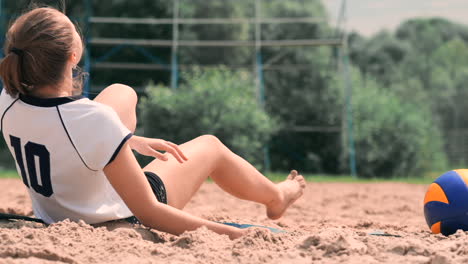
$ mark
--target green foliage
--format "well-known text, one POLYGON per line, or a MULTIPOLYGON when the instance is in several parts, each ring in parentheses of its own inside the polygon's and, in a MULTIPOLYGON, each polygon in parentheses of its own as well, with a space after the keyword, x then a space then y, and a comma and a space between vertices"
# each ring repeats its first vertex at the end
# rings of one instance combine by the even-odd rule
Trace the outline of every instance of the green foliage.
POLYGON ((204 71, 198 70, 184 74, 185 83, 176 90, 172 90, 166 87, 150 85, 147 90, 148 97, 141 100, 140 107, 144 135, 172 141, 178 143, 183 143, 203 134, 211 134, 216 136, 236 153, 242 156, 259 167, 263 158, 262 148, 276 130, 278 126, 277 122, 263 111, 256 102, 254 84, 250 74, 243 72, 233 72, 223 68, 204 71))
MULTIPOLYGON (((337 51, 328 47, 261 47, 265 93, 265 111, 279 121, 275 122, 257 107, 251 77, 244 72, 230 72, 225 69, 203 72, 199 70, 186 74, 179 90, 175 92, 161 86, 151 86, 140 110, 142 114, 142 127, 146 135, 163 138, 181 143, 204 133, 215 134, 236 151, 259 164, 262 157, 262 146, 272 134, 269 146, 274 171, 294 168, 311 172, 342 173, 348 169, 338 164, 348 164, 341 132, 344 99, 342 76, 335 76, 337 51), (295 127, 319 128, 313 132, 298 132, 295 127), (275 126, 279 122, 283 125, 281 129, 275 126), (327 129, 336 129, 331 134, 327 129)), ((353 65, 361 71, 353 78, 356 137, 359 173, 366 176, 381 176, 419 174, 444 166, 446 152, 451 163, 466 164, 468 155, 463 156, 463 144, 468 126, 468 105, 464 102, 468 95, 468 27, 438 18, 419 18, 409 20, 401 24, 394 33, 382 32, 367 39, 354 33, 350 35, 350 55, 353 65)), ((183 65, 225 65, 236 68, 243 67, 251 72, 255 54, 254 47, 180 47, 178 49, 178 64, 183 65)), ((91 1, 94 16, 172 18, 174 1, 156 0, 127 1, 122 0, 91 1)), ((223 1, 215 0, 180 0, 179 17, 184 18, 251 18, 255 16, 254 0, 223 1)), ((217 25, 179 25, 179 40, 254 40, 254 24, 221 24, 217 25)), ((172 39, 172 25, 140 25, 94 24, 84 35, 107 38, 172 39)), ((261 28, 261 40, 307 39, 332 37, 336 31, 328 23, 272 24, 264 23, 261 28)), ((290 17, 327 17, 321 0, 270 0, 262 2, 261 18, 290 17)), ((141 87, 152 80, 168 85, 170 78, 170 71, 136 71, 94 68, 92 73, 93 83, 106 85, 115 81, 141 87)), ((152 55, 151 59, 142 55, 140 48, 125 46, 105 60, 113 62, 157 63, 167 67, 171 62, 171 52, 169 47, 146 48, 152 55)), ((86 11, 81 1, 68 1, 67 12, 75 21, 83 17, 86 11)), ((26 0, 4 2, 6 13, 13 13, 26 6, 26 0)), ((95 60, 109 51, 110 47, 93 45, 89 53, 95 60)), ((50 0, 38 1, 57 4, 50 0)))
MULTIPOLYGON (((319 174, 303 174, 304 178, 309 182, 316 183, 368 183, 391 182, 396 182, 412 184, 429 184, 435 180, 439 175, 429 175, 425 177, 411 175, 403 177, 400 176, 389 178, 384 179, 376 177, 368 178, 357 177, 353 177, 349 175, 341 175, 319 174)), ((271 180, 275 182, 283 181, 285 177, 288 173, 284 172, 276 172, 274 173, 267 173, 266 176, 271 180)))
POLYGON ((462 114, 468 112, 468 107, 465 103, 468 92, 466 89, 466 84, 468 80, 468 45, 460 39, 454 39, 439 47, 431 56, 431 64, 434 65, 431 70, 431 77, 430 77, 432 89, 430 92, 434 99, 433 106, 435 112, 439 114, 442 124, 446 128, 450 128, 455 129, 468 126, 468 117, 462 114))
POLYGON ((17 173, 17 172, 13 170, 5 169, 2 168, 0 171, 0 179, 5 178, 20 178, 20 177, 17 173))
POLYGON ((340 132, 343 108, 341 93, 342 85, 337 89, 331 89, 333 74, 327 76, 323 72, 305 71, 276 72, 277 76, 273 76, 273 71, 269 82, 276 79, 276 84, 269 86, 267 101, 267 105, 270 112, 281 118, 285 128, 273 137, 271 148, 271 154, 273 170, 283 170, 296 168, 302 171, 318 173, 340 173, 339 159, 341 151, 340 132), (304 127, 306 131, 298 131, 294 129, 304 127), (322 128, 327 129, 336 129, 331 131, 321 131, 322 128), (317 130, 311 132, 307 131, 309 127, 317 130))
MULTIPOLYGON (((338 173, 340 142, 338 133, 308 132, 300 132, 295 129, 299 127, 317 127, 321 128, 340 127, 340 115, 330 114, 336 111, 341 112, 341 108, 335 110, 330 103, 330 91, 327 86, 334 69, 332 49, 328 47, 262 47, 262 59, 264 63, 264 71, 266 107, 267 111, 278 118, 285 124, 284 128, 275 135, 270 145, 272 165, 273 170, 283 170, 295 168, 302 171, 338 173)), ((306 39, 324 38, 332 35, 331 29, 326 23, 282 24, 262 24, 261 34, 263 40, 306 39)), ((325 18, 326 14, 323 4, 319 1, 289 1, 274 0, 262 2, 262 17, 270 18, 275 17, 302 17, 325 18)))
MULTIPOLYGON (((310 1, 298 1, 270 0, 268 1, 262 1, 261 8, 261 12, 260 16, 266 18, 302 17, 318 18, 316 19, 326 18, 326 11, 321 1, 314 0, 310 1)), ((312 39, 316 37, 325 37, 326 34, 330 33, 329 26, 325 23, 312 23, 296 24, 288 24, 266 23, 262 25, 261 31, 263 40, 297 39, 312 39)), ((306 54, 310 52, 301 52, 301 49, 295 49, 295 53, 301 53, 306 54)), ((270 47, 266 49, 280 50, 280 48, 270 47)))
POLYGON ((8 170, 12 170, 16 169, 16 165, 11 153, 3 137, 1 137, 0 140, 0 171, 8 170))
POLYGON ((387 177, 417 175, 422 176, 431 171, 444 169, 446 165, 446 158, 442 148, 443 142, 439 131, 433 120, 429 105, 412 103, 403 99, 390 89, 386 88, 371 80, 363 81, 360 75, 356 72, 353 82, 354 89, 353 100, 354 127, 356 155, 358 167, 358 175, 366 177, 382 176, 387 177))
MULTIPOLYGON (((253 15, 253 1, 249 0, 223 1, 215 0, 184 0, 180 2, 180 18, 251 18, 253 15)), ((217 65, 243 65, 251 63, 251 47, 179 47, 179 63, 184 64, 217 65)), ((230 40, 245 41, 251 39, 253 26, 249 24, 196 24, 192 25, 180 25, 179 38, 183 40, 230 40)))
POLYGON ((461 38, 465 41, 468 41, 468 29, 466 26, 457 24, 442 18, 417 18, 415 19, 410 19, 402 23, 396 30, 395 35, 398 39, 410 42, 412 46, 416 48, 415 51, 422 53, 429 53, 442 44, 457 38, 461 38))
POLYGON ((382 86, 390 90, 404 102, 420 105, 429 106, 433 122, 441 133, 443 140, 442 144, 444 153, 446 152, 451 166, 457 166, 468 162, 468 153, 460 142, 464 142, 468 123, 468 116, 464 115, 468 110, 468 106, 464 102, 468 94, 466 87, 468 79, 468 27, 438 18, 431 18, 427 19, 411 19, 401 24, 395 32, 395 34, 383 33, 378 34, 369 39, 365 39, 357 35, 353 35, 350 39, 351 58, 361 71, 365 80, 375 80, 382 86), (386 47, 393 47, 390 51, 386 47))
POLYGON ((395 74, 398 74, 400 64, 411 52, 411 46, 406 42, 399 40, 389 33, 387 32, 382 32, 372 37, 368 40, 366 40, 355 34, 350 37, 351 48, 350 57, 360 68, 364 76, 368 75, 378 79, 386 85, 390 84, 395 78, 395 74))

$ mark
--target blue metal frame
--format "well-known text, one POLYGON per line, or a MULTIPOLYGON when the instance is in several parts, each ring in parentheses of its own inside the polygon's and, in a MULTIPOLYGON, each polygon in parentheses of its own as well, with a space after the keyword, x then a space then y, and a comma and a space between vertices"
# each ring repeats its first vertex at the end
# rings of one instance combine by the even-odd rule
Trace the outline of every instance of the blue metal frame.
POLYGON ((144 56, 149 59, 153 62, 159 64, 163 66, 165 66, 169 67, 169 65, 168 64, 163 62, 159 57, 155 56, 152 54, 145 48, 138 46, 132 46, 130 47, 137 51, 144 56))
MULTIPOLYGON (((347 147, 349 158, 349 162, 350 172, 353 178, 357 177, 356 153, 355 149, 354 134, 353 114, 352 97, 353 91, 352 82, 350 74, 350 64, 348 50, 348 40, 346 30, 343 35, 344 41, 343 46, 341 49, 340 55, 342 59, 343 65, 342 71, 344 76, 343 77, 345 87, 346 99, 346 109, 347 129, 347 133, 348 143, 347 147)), ((347 1, 343 0, 341 7, 341 18, 346 22, 347 1)))
POLYGON ((343 48, 341 54, 343 61, 343 70, 345 86, 346 98, 346 115, 347 121, 348 143, 348 147, 347 145, 348 150, 349 160, 350 172, 353 178, 357 178, 356 158, 354 138, 353 110, 352 103, 352 98, 353 88, 351 83, 351 79, 349 69, 349 58, 347 53, 346 48, 343 48))
POLYGON ((158 64, 159 64, 172 71, 172 77, 177 84, 178 76, 177 57, 171 59, 174 60, 175 58, 175 63, 172 63, 172 68, 160 58, 154 55, 145 48, 144 47, 124 44, 121 44, 113 47, 108 51, 101 56, 93 60, 91 57, 91 50, 90 48, 92 36, 90 33, 91 31, 91 25, 90 18, 93 14, 92 9, 92 0, 84 0, 86 9, 85 20, 84 18, 86 27, 88 33, 85 40, 86 46, 86 51, 84 57, 84 64, 85 62, 84 71, 90 74, 84 85, 83 95, 88 96, 90 91, 92 82, 91 73, 93 64, 95 63, 107 61, 110 57, 116 54, 120 51, 125 48, 131 48, 141 54, 152 62, 158 64))
MULTIPOLYGON (((5 37, 5 31, 4 33, 5 25, 5 15, 6 15, 3 9, 3 0, 0 0, 0 41, 2 48, 4 43, 5 37)), ((0 58, 4 57, 3 49, 0 49, 0 58)))
POLYGON ((173 6, 173 19, 177 20, 172 22, 176 22, 172 24, 172 35, 173 43, 171 51, 171 88, 173 89, 177 89, 178 87, 179 72, 178 71, 178 52, 177 54, 178 48, 177 42, 178 40, 178 34, 179 26, 178 22, 179 14, 179 1, 177 0, 173 0, 174 5, 173 6))
POLYGON ((91 26, 90 19, 89 19, 92 15, 92 5, 91 0, 83 0, 85 1, 84 5, 85 5, 86 12, 85 19, 86 30, 88 34, 86 34, 85 40, 86 46, 84 57, 84 71, 88 73, 89 74, 86 79, 84 84, 83 95, 88 97, 89 95, 91 83, 91 57, 89 45, 90 44, 91 34, 88 33, 92 30, 91 29, 91 26))
POLYGON ((107 52, 103 55, 94 60, 94 62, 101 62, 105 61, 111 57, 113 55, 117 53, 124 48, 128 46, 124 44, 122 44, 117 46, 116 46, 111 49, 111 50, 107 52))
MULTIPOLYGON (((260 104, 262 108, 265 106, 265 91, 263 73, 263 67, 261 49, 258 49, 256 53, 256 69, 258 81, 257 86, 258 84, 259 97, 258 99, 260 104)), ((269 145, 268 143, 263 147, 264 163, 264 170, 266 171, 270 171, 271 169, 271 162, 269 149, 269 145)))
MULTIPOLYGON (((0 0, 0 41, 1 47, 5 46, 4 45, 5 37, 5 30, 4 32, 5 26, 5 13, 3 9, 3 0, 0 0)), ((3 58, 4 56, 3 48, 2 48, 0 48, 0 58, 3 58)), ((4 82, 0 81, 0 90, 3 89, 3 83, 4 82)))
MULTIPOLYGON (((90 74, 84 83, 83 95, 89 96, 92 82, 92 65, 96 62, 102 62, 109 59, 110 57, 126 47, 132 48, 154 63, 159 64, 171 71, 171 86, 177 89, 179 77, 179 69, 177 52, 173 52, 171 59, 170 66, 158 57, 153 55, 145 48, 139 46, 121 45, 117 45, 101 56, 93 61, 91 55, 91 50, 90 48, 92 36, 91 31, 91 23, 90 19, 93 14, 92 0, 83 0, 85 11, 84 20, 87 33, 85 39, 86 47, 84 57, 84 71, 90 74)), ((356 167, 355 151, 353 129, 352 104, 352 89, 349 70, 349 59, 346 51, 341 54, 343 60, 344 66, 343 72, 346 92, 346 103, 347 123, 349 164, 352 176, 357 176, 356 167)), ((256 71, 258 80, 259 102, 262 107, 265 103, 265 92, 263 70, 262 57, 261 50, 257 50, 256 55, 256 71)), ((6 20, 7 16, 4 7, 4 1, 0 0, 0 43, 3 45, 5 38, 6 20)), ((269 148, 267 144, 264 149, 264 162, 266 170, 270 170, 269 148)), ((342 14, 346 13, 346 0, 342 0, 342 14)), ((0 48, 0 59, 4 56, 3 52, 0 48)), ((0 88, 3 86, 0 81, 0 88)))
POLYGON ((172 89, 177 89, 178 85, 178 80, 179 76, 178 69, 178 63, 177 54, 178 53, 174 52, 171 57, 171 85, 172 89))

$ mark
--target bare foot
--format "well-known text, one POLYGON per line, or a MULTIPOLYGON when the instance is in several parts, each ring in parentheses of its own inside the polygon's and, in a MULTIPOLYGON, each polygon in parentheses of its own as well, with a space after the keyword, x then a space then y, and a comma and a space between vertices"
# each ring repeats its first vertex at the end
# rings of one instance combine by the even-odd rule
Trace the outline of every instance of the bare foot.
POLYGON ((279 200, 275 200, 270 203, 267 207, 267 216, 271 219, 277 219, 281 217, 289 206, 302 196, 306 183, 302 175, 298 175, 298 173, 296 170, 292 170, 288 176, 286 180, 278 184, 277 185, 280 191, 280 196, 279 200))

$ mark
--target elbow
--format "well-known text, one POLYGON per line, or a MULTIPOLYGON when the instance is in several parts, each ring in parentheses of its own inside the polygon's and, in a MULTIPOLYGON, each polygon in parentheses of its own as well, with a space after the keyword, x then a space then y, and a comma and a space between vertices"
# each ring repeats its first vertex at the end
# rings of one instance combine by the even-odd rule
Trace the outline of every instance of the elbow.
POLYGON ((132 211, 141 224, 147 227, 155 229, 159 231, 166 232, 175 235, 179 235, 188 229, 192 230, 196 228, 187 228, 187 224, 186 221, 180 221, 180 217, 177 217, 171 209, 171 207, 160 203, 148 206, 146 210, 132 211))
MULTIPOLYGON (((151 215, 147 213, 143 212, 139 212, 131 211, 141 224, 147 227, 156 228, 155 225, 154 217, 151 217, 151 215)), ((147 211, 151 211, 149 210, 144 210, 147 211)))
POLYGON ((148 206, 142 210, 131 210, 134 215, 142 225, 162 231, 159 223, 161 219, 158 219, 160 214, 155 214, 155 212, 157 212, 161 211, 159 207, 156 205, 152 206, 148 206))
POLYGON ((141 224, 147 227, 154 228, 158 229, 154 226, 154 223, 148 219, 149 218, 141 215, 139 215, 135 214, 135 216, 138 220, 140 223, 141 224))

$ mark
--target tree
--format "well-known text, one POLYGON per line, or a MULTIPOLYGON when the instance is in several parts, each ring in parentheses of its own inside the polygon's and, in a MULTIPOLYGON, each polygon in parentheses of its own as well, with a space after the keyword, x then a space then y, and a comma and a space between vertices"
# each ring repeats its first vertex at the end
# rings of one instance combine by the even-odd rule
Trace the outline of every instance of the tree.
MULTIPOLYGON (((353 85, 354 89, 353 100, 353 114, 356 156, 358 167, 358 175, 368 177, 421 176, 429 172, 446 169, 446 156, 443 150, 443 142, 440 131, 435 124, 429 104, 415 104, 402 98, 392 90, 385 87, 373 80, 368 80, 364 82, 358 71, 354 71, 353 85)), ((344 156, 345 161, 349 158, 344 156)))
MULTIPOLYGON (((194 0, 190 1, 180 1, 180 18, 194 19, 201 18, 207 19, 212 18, 224 19, 235 18, 249 18, 253 17, 252 10, 254 10, 253 1, 249 0, 226 1, 212 0, 194 0)), ((238 67, 241 65, 248 65, 252 63, 251 54, 252 47, 179 47, 179 59, 181 64, 220 65, 225 65, 238 67)), ((180 25, 180 39, 185 40, 226 40, 243 41, 251 39, 253 26, 245 23, 243 24, 234 23, 230 24, 208 24, 180 25)))
MULTIPOLYGON (((341 126, 340 118, 330 118, 329 112, 337 112, 341 113, 341 109, 330 109, 326 102, 329 95, 328 86, 330 80, 334 74, 333 54, 331 47, 308 47, 262 47, 262 56, 264 67, 265 106, 268 112, 280 118, 284 124, 285 129, 279 132, 274 138, 271 145, 271 152, 273 169, 282 170, 297 168, 312 172, 338 172, 340 146, 339 133, 324 132, 319 129, 314 132, 297 132, 294 127, 332 128, 341 126)), ((261 29, 262 39, 267 40, 315 39, 326 38, 332 36, 332 30, 327 23, 306 23, 302 24, 264 24, 261 29)), ((325 8, 320 1, 286 1, 274 0, 262 2, 262 11, 261 16, 266 18, 295 17, 326 18, 325 8)))
POLYGON ((166 139, 178 143, 182 143, 204 134, 214 134, 231 149, 260 168, 263 160, 262 148, 276 130, 278 126, 276 120, 264 112, 258 105, 254 96, 254 85, 250 74, 244 71, 234 72, 222 67, 218 69, 200 70, 184 74, 185 83, 175 90, 162 86, 149 86, 147 91, 148 97, 141 100, 140 107, 142 126, 142 131, 146 136, 166 139))
POLYGON ((433 90, 431 78, 431 73, 436 65, 432 64, 431 60, 431 56, 439 47, 452 40, 459 38, 464 39, 468 42, 468 28, 464 27, 441 18, 431 18, 429 19, 411 19, 401 24, 395 32, 395 37, 401 40, 409 42, 412 47, 411 56, 408 56, 403 65, 407 65, 404 70, 408 76, 415 76, 419 78, 424 88, 428 90, 433 90))
POLYGON ((371 78, 377 78, 385 85, 389 85, 395 80, 395 76, 399 70, 400 65, 407 57, 411 52, 412 48, 408 42, 397 39, 390 32, 383 31, 370 38, 369 40, 366 40, 354 33, 350 39, 350 55, 351 59, 360 69, 365 79, 369 76, 371 78))
POLYGON ((464 137, 460 129, 468 128, 468 121, 463 114, 467 109, 462 101, 467 95, 465 91, 467 60, 468 28, 443 19, 433 18, 429 19, 411 19, 401 24, 394 34, 386 33, 380 33, 369 39, 365 39, 359 36, 351 36, 351 54, 353 60, 367 79, 373 79, 394 93, 406 103, 429 106, 432 113, 432 118, 443 136, 445 151, 450 154, 450 162, 459 164, 468 158, 458 153, 463 153, 459 143, 464 137))

